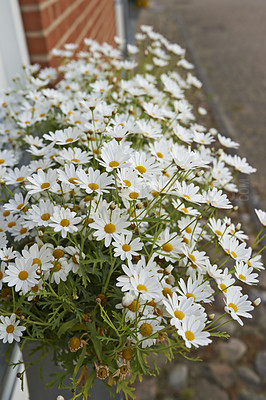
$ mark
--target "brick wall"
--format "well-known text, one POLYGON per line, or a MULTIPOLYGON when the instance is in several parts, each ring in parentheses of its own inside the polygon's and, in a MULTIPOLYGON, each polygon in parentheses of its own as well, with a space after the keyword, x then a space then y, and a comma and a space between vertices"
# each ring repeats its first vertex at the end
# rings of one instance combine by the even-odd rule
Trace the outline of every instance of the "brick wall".
POLYGON ((54 47, 63 48, 64 43, 75 43, 79 45, 79 50, 84 49, 83 40, 86 36, 95 39, 101 43, 106 42, 114 44, 113 38, 117 34, 116 29, 116 25, 114 4, 114 0, 19 0, 22 18, 31 62, 40 64, 43 66, 54 65, 55 59, 51 56, 50 52, 54 47))

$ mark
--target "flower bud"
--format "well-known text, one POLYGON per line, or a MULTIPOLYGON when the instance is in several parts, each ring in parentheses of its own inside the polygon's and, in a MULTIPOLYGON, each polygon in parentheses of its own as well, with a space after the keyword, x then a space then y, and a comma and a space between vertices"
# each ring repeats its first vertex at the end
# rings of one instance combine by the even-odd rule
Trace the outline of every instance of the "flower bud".
POLYGON ((215 315, 213 312, 212 314, 208 314, 207 319, 208 317, 209 322, 210 321, 214 320, 215 315))
POLYGON ((237 205, 232 208, 234 209, 232 210, 237 211, 239 207, 237 205))
POLYGON ((261 298, 259 298, 255 299, 252 303, 252 304, 254 307, 258 307, 261 303, 261 298))

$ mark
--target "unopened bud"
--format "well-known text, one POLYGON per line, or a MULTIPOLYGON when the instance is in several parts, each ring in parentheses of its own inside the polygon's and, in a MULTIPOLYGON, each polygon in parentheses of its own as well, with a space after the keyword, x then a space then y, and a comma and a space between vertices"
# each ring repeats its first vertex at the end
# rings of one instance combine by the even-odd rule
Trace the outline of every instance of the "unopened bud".
POLYGON ((234 209, 232 210, 237 211, 239 207, 237 205, 232 208, 234 209))
POLYGON ((21 378, 22 375, 19 371, 16 376, 18 377, 16 378, 21 378))
POLYGON ((211 148, 211 152, 215 153, 213 152, 215 152, 215 148, 213 147, 211 148))
POLYGON ((114 209, 115 211, 116 206, 117 205, 113 202, 112 202, 109 207, 109 209, 113 211, 114 209))
POLYGON ((23 315, 21 315, 20 318, 21 321, 25 320, 25 316, 23 315))
POLYGON ((227 221, 226 224, 227 228, 228 227, 231 225, 231 222, 227 221))
POLYGON ((217 153, 218 156, 221 156, 223 154, 223 150, 221 149, 219 149, 217 153))
POLYGON ((201 170, 197 172, 196 175, 197 177, 201 177, 204 173, 204 172, 205 171, 201 170))
POLYGON ((252 303, 254 307, 258 307, 261 303, 261 298, 256 298, 258 299, 255 299, 252 303))
POLYGON ((36 274, 40 276, 42 273, 41 269, 37 269, 36 272, 36 274))
POLYGON ((144 203, 140 202, 136 204, 136 208, 139 209, 143 208, 143 204, 144 203))
POLYGON ((57 396, 57 400, 65 400, 65 399, 62 395, 58 395, 60 396, 57 396))
POLYGON ((236 230, 239 231, 241 228, 241 223, 238 223, 236 226, 236 230))
POLYGON ((103 120, 106 125, 108 122, 108 118, 104 118, 103 120))
POLYGON ((208 314, 207 319, 208 317, 209 322, 210 321, 214 320, 215 315, 213 312, 212 314, 208 314))

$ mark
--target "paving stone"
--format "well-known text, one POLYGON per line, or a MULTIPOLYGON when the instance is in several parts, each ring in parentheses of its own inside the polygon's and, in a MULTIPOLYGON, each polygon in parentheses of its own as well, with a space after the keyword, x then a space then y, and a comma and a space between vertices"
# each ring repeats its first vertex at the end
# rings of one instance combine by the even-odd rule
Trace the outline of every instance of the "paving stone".
POLYGON ((175 366, 174 367, 169 374, 168 381, 170 386, 175 390, 180 390, 184 388, 186 386, 188 377, 188 366, 186 365, 179 364, 175 366))
POLYGON ((196 385, 195 386, 195 393, 191 399, 192 400, 229 400, 229 396, 226 391, 225 391, 221 389, 216 385, 212 383, 205 379, 201 379, 203 380, 198 381, 196 385))
POLYGON ((261 378, 266 379, 266 351, 261 351, 257 353, 255 361, 255 366, 257 371, 261 378))
POLYGON ((133 393, 136 395, 136 399, 139 400, 155 400, 157 391, 157 378, 153 377, 155 378, 146 378, 139 384, 133 385, 136 387, 136 391, 133 393))
POLYGON ((250 368, 246 366, 240 366, 237 371, 240 377, 245 383, 250 384, 256 386, 260 386, 261 382, 260 378, 253 369, 250 368))
POLYGON ((231 368, 228 364, 215 362, 216 363, 210 363, 209 366, 211 373, 211 375, 215 381, 220 386, 225 389, 227 389, 231 387, 235 384, 236 380, 236 375, 232 367, 231 368))
POLYGON ((254 391, 242 390, 240 393, 239 400, 266 400, 266 395, 257 393, 254 393, 254 391))
POLYGON ((229 362, 233 363, 238 361, 242 359, 242 358, 245 354, 247 350, 247 347, 245 343, 241 340, 237 338, 232 338, 227 341, 228 342, 218 343, 217 348, 221 358, 229 362))

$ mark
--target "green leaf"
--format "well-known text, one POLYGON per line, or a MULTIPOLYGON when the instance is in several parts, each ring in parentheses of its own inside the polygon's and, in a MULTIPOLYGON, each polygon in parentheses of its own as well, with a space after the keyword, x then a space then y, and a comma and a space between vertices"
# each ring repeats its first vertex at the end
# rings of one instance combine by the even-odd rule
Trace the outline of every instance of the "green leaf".
POLYGON ((81 353, 76 365, 74 369, 74 377, 76 376, 78 372, 81 367, 84 360, 86 353, 87 347, 85 344, 84 346, 81 353))
POLYGON ((59 337, 63 334, 68 330, 71 330, 73 326, 77 323, 77 320, 75 319, 71 319, 73 320, 70 320, 62 324, 58 331, 58 335, 59 337))

